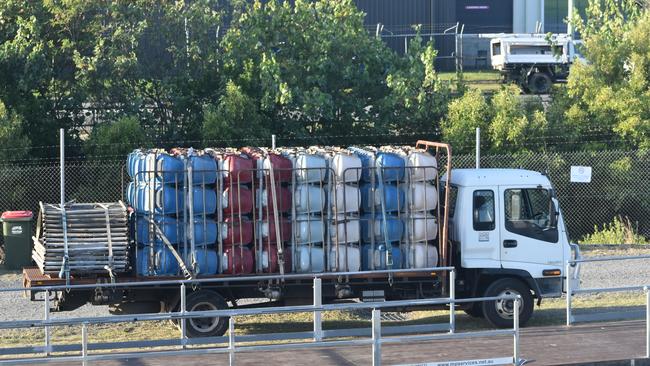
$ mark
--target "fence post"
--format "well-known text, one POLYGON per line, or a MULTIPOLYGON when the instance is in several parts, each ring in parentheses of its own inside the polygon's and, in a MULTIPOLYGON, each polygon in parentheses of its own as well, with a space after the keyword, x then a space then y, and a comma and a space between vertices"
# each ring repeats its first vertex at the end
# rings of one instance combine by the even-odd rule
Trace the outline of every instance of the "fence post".
POLYGON ((381 309, 373 309, 372 312, 372 364, 374 366, 381 366, 381 309))
POLYGON ((186 286, 184 282, 181 285, 180 291, 181 301, 180 307, 182 317, 181 320, 181 342, 182 348, 186 348, 187 341, 186 332, 186 320, 185 316, 186 310, 186 286))
POLYGON ((83 366, 87 365, 88 346, 87 323, 85 322, 83 323, 82 324, 82 362, 83 366))
POLYGON ((480 127, 476 127, 475 147, 475 165, 476 169, 480 169, 480 153, 481 155, 480 146, 480 135, 481 131, 480 127))
MULTIPOLYGON (((322 341, 322 316, 321 311, 314 311, 313 318, 313 338, 316 343, 322 341)), ((315 277, 313 281, 313 303, 314 307, 320 307, 322 304, 322 281, 320 277, 315 277)))
POLYGON ((643 291, 645 291, 645 358, 650 358, 650 289, 648 289, 648 286, 643 287, 643 291))
POLYGON ((231 316, 229 319, 229 344, 228 348, 229 352, 229 365, 231 366, 235 365, 235 322, 234 317, 231 316))
POLYGON ((566 286, 566 326, 571 326, 572 322, 572 314, 571 316, 572 310, 571 308, 572 304, 572 292, 571 288, 570 269, 571 268, 570 261, 567 261, 565 270, 566 286))
POLYGON ((519 309, 521 298, 518 294, 514 300, 513 313, 513 361, 514 365, 519 365, 519 309))
MULTIPOLYGON (((44 352, 48 357, 51 352, 50 330, 48 326, 44 326, 45 347, 44 352)), ((46 322, 50 320, 50 304, 49 300, 50 292, 49 290, 45 290, 45 294, 44 305, 45 306, 44 313, 44 319, 46 322)))
POLYGON ((450 311, 449 318, 449 333, 455 333, 455 271, 456 270, 452 269, 449 274, 449 297, 450 303, 449 307, 450 311))

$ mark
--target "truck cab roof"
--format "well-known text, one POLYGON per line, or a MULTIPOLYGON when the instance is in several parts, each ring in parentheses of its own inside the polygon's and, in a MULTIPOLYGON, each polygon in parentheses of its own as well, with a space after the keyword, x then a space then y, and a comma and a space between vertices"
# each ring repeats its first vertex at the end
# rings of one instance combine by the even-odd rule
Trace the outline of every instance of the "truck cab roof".
MULTIPOLYGON (((535 185, 550 186, 550 182, 547 176, 539 172, 521 169, 453 169, 452 171, 450 184, 458 186, 492 186, 505 185, 515 183, 527 185, 535 185)), ((447 178, 447 173, 441 179, 446 182, 447 178)))

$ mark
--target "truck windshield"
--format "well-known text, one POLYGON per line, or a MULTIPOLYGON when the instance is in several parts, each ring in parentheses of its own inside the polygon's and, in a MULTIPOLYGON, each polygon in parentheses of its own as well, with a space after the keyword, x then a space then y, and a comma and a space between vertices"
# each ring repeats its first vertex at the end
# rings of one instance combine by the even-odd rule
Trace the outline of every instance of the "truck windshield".
POLYGON ((505 191, 505 226, 507 230, 513 233, 536 239, 554 243, 558 241, 558 231, 554 223, 555 208, 552 199, 552 193, 549 189, 535 188, 528 189, 509 189, 505 191))

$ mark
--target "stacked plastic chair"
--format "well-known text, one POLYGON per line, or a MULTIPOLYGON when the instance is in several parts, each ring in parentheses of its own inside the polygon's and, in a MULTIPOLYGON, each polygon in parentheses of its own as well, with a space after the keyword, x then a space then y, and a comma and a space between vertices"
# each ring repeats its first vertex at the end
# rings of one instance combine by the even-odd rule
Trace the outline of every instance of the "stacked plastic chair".
POLYGON ((220 233, 218 239, 217 250, 221 264, 220 273, 229 274, 251 274, 254 269, 254 261, 252 248, 253 240, 253 191, 252 187, 255 170, 252 159, 235 149, 206 149, 206 153, 216 161, 218 174, 216 187, 217 197, 217 221, 220 233))
POLYGON ((292 206, 292 197, 290 187, 292 176, 292 165, 290 160, 280 154, 256 147, 245 147, 241 151, 252 159, 256 172, 253 182, 254 196, 254 217, 255 223, 254 230, 254 255, 256 259, 256 272, 269 273, 285 273, 290 272, 292 266, 290 252, 286 249, 291 238, 292 222, 288 216, 292 206))
POLYGON ((395 153, 379 151, 372 148, 365 148, 351 147, 350 149, 358 156, 362 164, 361 184, 360 188, 361 198, 361 238, 363 243, 362 248, 362 269, 366 270, 389 269, 401 268, 402 262, 399 243, 402 238, 404 230, 401 213, 405 203, 405 193, 398 183, 404 179, 405 169, 405 162, 403 158, 395 153))

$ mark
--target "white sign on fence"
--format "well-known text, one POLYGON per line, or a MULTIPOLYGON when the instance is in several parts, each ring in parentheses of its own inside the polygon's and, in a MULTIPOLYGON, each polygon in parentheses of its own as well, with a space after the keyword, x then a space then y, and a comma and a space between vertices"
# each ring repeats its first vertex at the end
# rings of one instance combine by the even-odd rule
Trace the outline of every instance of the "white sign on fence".
POLYGON ((592 168, 589 166, 571 166, 571 170, 570 179, 571 182, 584 183, 590 183, 592 178, 592 168))

